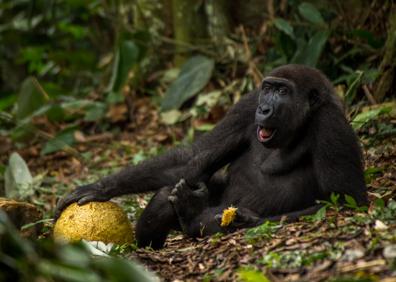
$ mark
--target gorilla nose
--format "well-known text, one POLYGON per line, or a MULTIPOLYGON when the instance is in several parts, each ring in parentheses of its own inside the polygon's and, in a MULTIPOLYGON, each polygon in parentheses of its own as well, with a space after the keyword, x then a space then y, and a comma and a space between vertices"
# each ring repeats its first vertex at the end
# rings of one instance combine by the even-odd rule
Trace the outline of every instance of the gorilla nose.
POLYGON ((261 116, 262 116, 263 119, 269 118, 272 115, 273 111, 273 107, 268 105, 260 105, 258 108, 257 114, 261 116))
POLYGON ((256 112, 255 119, 256 124, 263 126, 267 120, 267 119, 271 117, 273 113, 273 107, 268 105, 261 105, 257 108, 256 112))

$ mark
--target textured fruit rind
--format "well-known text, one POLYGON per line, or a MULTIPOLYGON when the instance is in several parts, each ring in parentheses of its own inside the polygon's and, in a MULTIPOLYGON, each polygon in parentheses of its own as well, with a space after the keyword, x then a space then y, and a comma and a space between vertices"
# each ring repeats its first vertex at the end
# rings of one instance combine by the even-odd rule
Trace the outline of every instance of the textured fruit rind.
POLYGON ((101 241, 105 243, 114 243, 119 244, 132 243, 134 239, 132 226, 123 210, 116 204, 112 202, 91 202, 81 206, 76 203, 72 204, 64 210, 55 224, 53 235, 56 240, 65 241, 78 241, 82 239, 93 241, 101 241))
POLYGON ((235 219, 236 215, 237 208, 234 207, 230 207, 224 210, 222 215, 221 226, 224 227, 229 225, 235 219))

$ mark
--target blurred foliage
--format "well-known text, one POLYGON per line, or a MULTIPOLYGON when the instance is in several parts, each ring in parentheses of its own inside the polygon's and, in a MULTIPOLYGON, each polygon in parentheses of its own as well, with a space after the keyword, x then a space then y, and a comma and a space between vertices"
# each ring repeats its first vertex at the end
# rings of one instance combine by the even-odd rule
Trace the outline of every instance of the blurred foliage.
POLYGON ((9 221, 5 213, 0 210, 0 281, 79 281, 84 282, 89 281, 93 282, 108 281, 159 281, 155 276, 147 272, 140 266, 130 261, 124 260, 120 258, 106 256, 94 257, 85 244, 81 243, 77 244, 63 245, 59 245, 48 239, 40 240, 32 243, 20 237, 17 231, 9 221))
POLYGON ((385 48, 387 20, 391 13, 392 0, 379 3, 367 1, 353 2, 311 1, 293 0, 276 2, 263 0, 247 1, 208 1, 196 2, 189 0, 181 8, 177 0, 166 1, 142 0, 127 1, 113 0, 104 1, 46 0, 2 0, 0 4, 0 69, 0 134, 7 135, 20 144, 37 140, 49 141, 42 149, 42 155, 62 150, 68 150, 76 143, 75 132, 81 130, 87 133, 105 131, 114 127, 109 112, 114 104, 127 104, 127 122, 133 122, 134 100, 147 95, 164 112, 161 117, 165 125, 196 118, 207 120, 194 128, 208 128, 221 117, 219 107, 223 112, 243 94, 255 88, 265 74, 273 68, 286 63, 298 63, 320 68, 334 81, 338 93, 349 107, 359 107, 363 103, 375 103, 376 82, 380 73, 379 67, 385 48), (44 121, 45 126, 39 126, 36 120, 44 121), (182 10, 184 17, 178 16, 182 10))

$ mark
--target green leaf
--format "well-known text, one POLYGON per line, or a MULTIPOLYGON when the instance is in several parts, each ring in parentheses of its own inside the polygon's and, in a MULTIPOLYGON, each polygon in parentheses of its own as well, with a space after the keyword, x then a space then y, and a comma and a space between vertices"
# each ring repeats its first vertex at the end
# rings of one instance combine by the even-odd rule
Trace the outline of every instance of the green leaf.
POLYGON ((326 215, 327 208, 328 207, 324 206, 322 207, 314 214, 313 219, 315 221, 320 221, 325 219, 326 215))
POLYGON ((356 208, 358 207, 357 203, 354 198, 350 196, 345 194, 344 199, 345 197, 346 205, 346 206, 352 208, 356 208))
POLYGON ((81 267, 77 268, 71 265, 56 263, 56 261, 46 260, 40 260, 37 265, 37 269, 43 274, 48 277, 52 277, 54 281, 62 281, 85 282, 99 282, 103 281, 98 274, 81 267))
POLYGON ((0 99, 0 111, 1 111, 5 110, 13 105, 14 105, 15 102, 17 97, 16 96, 14 93, 13 95, 9 95, 5 97, 0 99))
POLYGON ((41 152, 41 155, 45 155, 48 154, 64 149, 66 147, 72 146, 75 142, 74 134, 75 130, 75 127, 71 128, 69 128, 60 132, 52 139, 47 142, 44 146, 41 152))
POLYGON ((345 94, 345 98, 348 104, 352 102, 356 95, 357 89, 360 84, 363 77, 364 73, 363 71, 357 70, 350 76, 350 78, 352 82, 350 83, 348 88, 345 94))
POLYGON ((331 203, 335 206, 339 205, 338 204, 338 200, 340 196, 340 194, 332 192, 330 196, 331 203))
POLYGON ((89 107, 86 112, 84 118, 85 121, 90 121, 92 122, 100 120, 105 116, 107 108, 105 104, 100 102, 96 102, 89 106, 89 107))
POLYGON ((107 279, 104 280, 107 281, 119 282, 128 281, 153 282, 160 280, 155 276, 151 272, 145 271, 143 267, 131 261, 124 260, 117 258, 110 258, 102 257, 93 261, 94 265, 102 271, 107 279))
POLYGON ((374 201, 374 203, 375 207, 382 208, 386 207, 385 206, 385 201, 381 198, 376 198, 374 201))
POLYGON ((109 92, 120 93, 120 92, 127 81, 129 73, 133 66, 137 64, 139 60, 139 49, 137 45, 133 41, 129 40, 124 40, 120 42, 120 43, 117 49, 113 65, 112 75, 108 89, 109 92))
POLYGON ((324 220, 326 216, 327 206, 328 205, 325 205, 321 207, 315 214, 311 215, 308 215, 301 217, 305 220, 309 222, 316 222, 324 220))
POLYGON ((26 163, 23 159, 18 153, 13 152, 10 157, 8 166, 5 172, 5 191, 6 197, 11 198, 25 199, 34 194, 33 185, 33 179, 28 167, 26 163))
POLYGON ((206 124, 202 124, 195 127, 196 130, 201 131, 211 131, 215 126, 215 124, 204 123, 206 124))
POLYGON ((270 282, 270 280, 262 273, 256 270, 247 268, 243 268, 243 269, 238 270, 238 273, 240 281, 247 282, 270 282))
POLYGON ((301 16, 308 21, 314 24, 325 25, 325 23, 322 17, 320 12, 311 4, 306 2, 304 2, 299 5, 298 9, 301 16))
POLYGON ((368 167, 364 172, 365 183, 367 184, 371 183, 371 182, 376 176, 384 171, 384 168, 380 167, 368 167))
POLYGON ((305 45, 303 41, 299 41, 299 45, 295 55, 293 59, 292 58, 292 63, 301 64, 307 65, 315 68, 317 64, 329 36, 329 32, 318 31, 305 45))
POLYGON ((375 119, 379 116, 384 114, 389 113, 392 111, 392 107, 385 105, 385 106, 370 110, 359 114, 353 119, 351 123, 353 128, 356 130, 360 129, 363 125, 370 121, 375 119))
POLYGON ((169 110, 171 111, 163 112, 162 112, 160 116, 162 122, 168 125, 172 125, 177 123, 182 115, 182 114, 180 111, 176 110, 169 110))
POLYGON ((277 18, 274 20, 274 24, 277 29, 283 32, 288 35, 292 38, 295 38, 293 28, 289 23, 289 22, 281 18, 277 18))
POLYGON ((39 84, 35 78, 30 77, 25 79, 21 87, 16 104, 16 116, 17 120, 21 120, 26 117, 30 115, 45 104, 48 100, 46 94, 39 84))
POLYGON ((204 88, 211 78, 214 66, 214 60, 203 56, 196 56, 189 59, 182 67, 179 75, 177 79, 171 84, 166 93, 162 101, 161 108, 162 111, 168 111, 172 109, 177 109, 187 100, 195 95, 204 88))

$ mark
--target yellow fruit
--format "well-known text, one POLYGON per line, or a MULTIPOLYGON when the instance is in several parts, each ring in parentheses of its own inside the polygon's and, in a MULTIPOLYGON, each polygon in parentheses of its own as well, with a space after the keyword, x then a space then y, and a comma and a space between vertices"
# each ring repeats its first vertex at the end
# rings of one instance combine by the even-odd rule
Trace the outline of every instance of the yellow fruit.
POLYGON ((221 226, 224 227, 229 225, 235 219, 236 215, 237 208, 234 207, 230 207, 224 210, 222 215, 221 226))
POLYGON ((65 241, 77 241, 83 239, 91 241, 101 241, 105 243, 114 243, 119 244, 132 243, 134 239, 132 226, 123 210, 116 204, 112 202, 91 202, 81 206, 75 203, 74 203, 67 207, 62 213, 55 224, 53 235, 56 240, 65 241))

